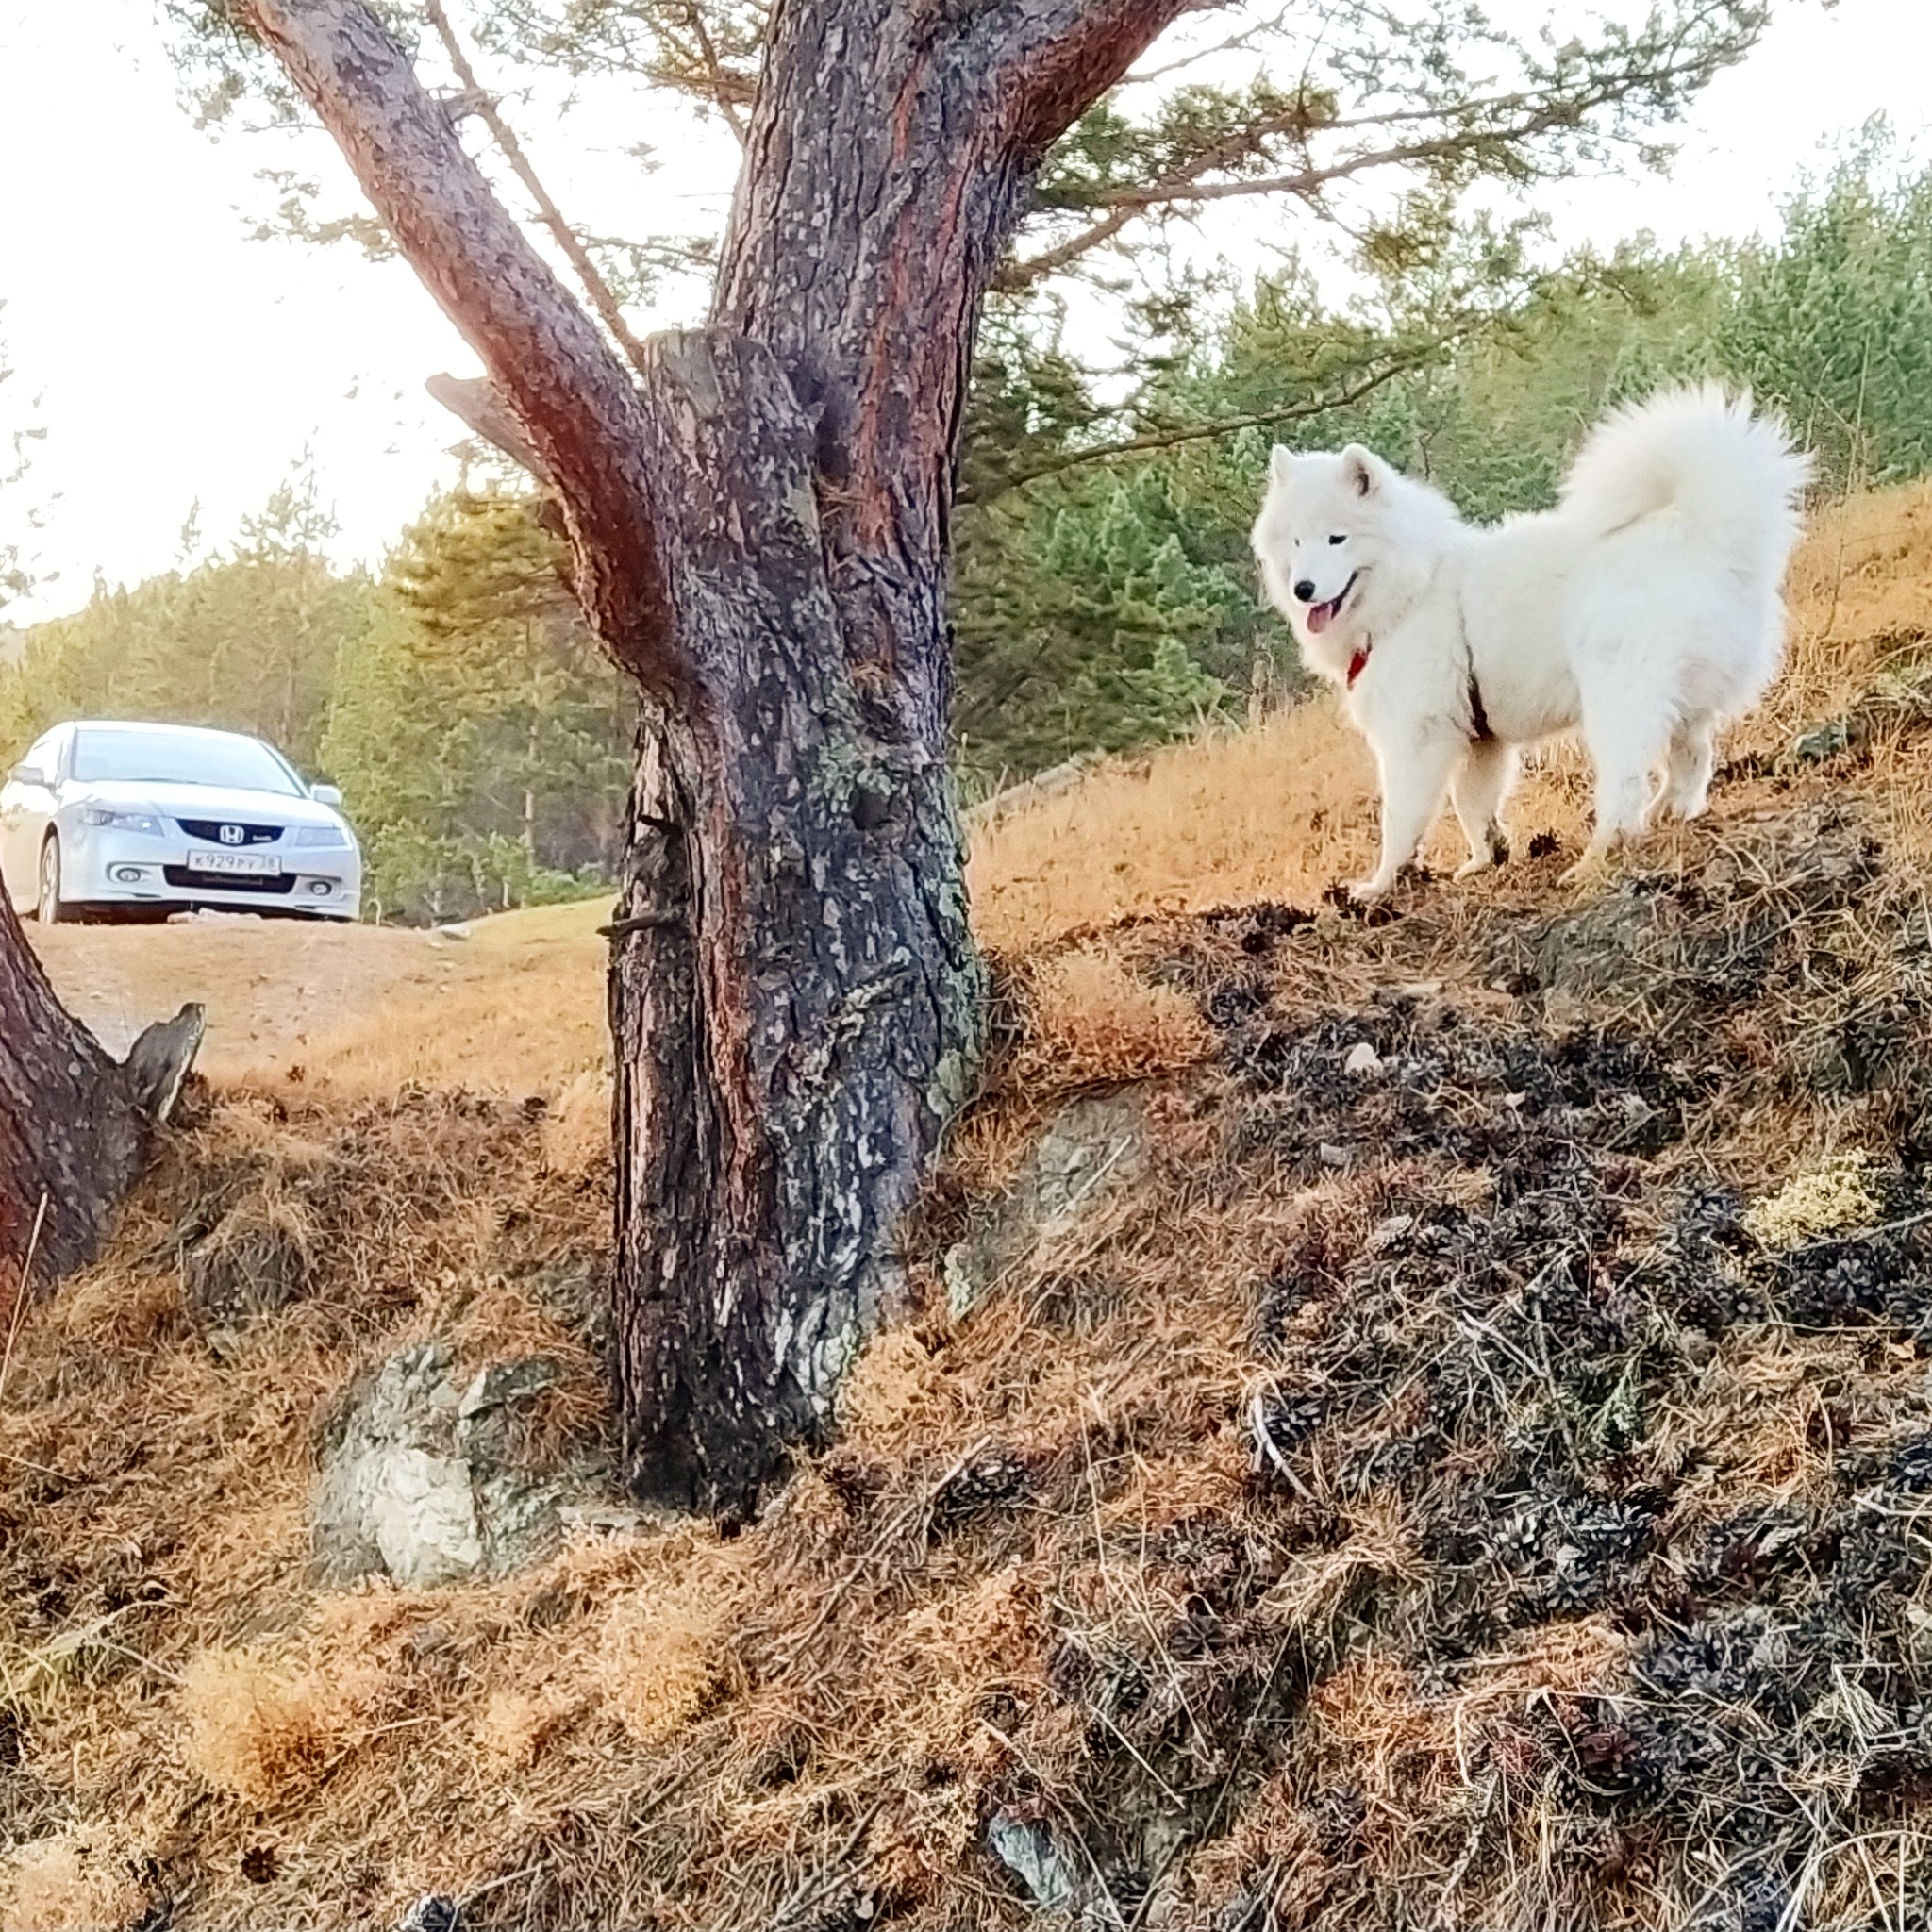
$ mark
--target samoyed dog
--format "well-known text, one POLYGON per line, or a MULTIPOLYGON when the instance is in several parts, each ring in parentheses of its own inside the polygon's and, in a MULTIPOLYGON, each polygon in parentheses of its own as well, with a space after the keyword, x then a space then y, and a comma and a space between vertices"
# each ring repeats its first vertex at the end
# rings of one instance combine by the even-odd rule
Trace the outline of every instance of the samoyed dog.
POLYGON ((1362 446, 1300 456, 1277 445, 1253 541, 1267 596, 1290 619, 1308 668, 1341 687, 1347 714, 1372 746, 1381 775, 1381 853, 1374 876, 1349 889, 1358 900, 1383 895, 1415 856, 1448 791, 1471 850, 1460 877, 1507 857, 1499 813, 1525 745, 1579 729, 1595 771, 1593 837, 1569 877, 1593 872, 1621 840, 1642 829, 1658 808, 1689 819, 1705 810, 1718 729, 1755 707, 1779 670, 1785 624, 1779 584, 1800 528, 1799 501, 1811 469, 1779 425, 1711 385, 1665 392, 1602 422, 1574 459, 1556 508, 1481 528, 1465 524, 1441 492, 1401 475, 1362 446))

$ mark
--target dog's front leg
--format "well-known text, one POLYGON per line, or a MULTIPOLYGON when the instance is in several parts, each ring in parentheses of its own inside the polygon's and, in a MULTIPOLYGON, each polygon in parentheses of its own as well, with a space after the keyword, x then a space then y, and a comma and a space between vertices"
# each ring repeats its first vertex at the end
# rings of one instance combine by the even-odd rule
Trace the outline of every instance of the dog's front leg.
POLYGON ((1466 878, 1507 860, 1510 849, 1499 817, 1500 806, 1516 775, 1518 758, 1516 747, 1492 738, 1469 744, 1451 783, 1451 798, 1469 844, 1469 859, 1457 870, 1457 878, 1466 878))
POLYGON ((1408 738, 1399 743, 1375 747, 1381 781, 1381 856, 1376 871, 1369 880, 1352 883, 1347 890, 1357 903, 1369 903, 1388 893, 1404 867, 1412 861, 1438 811, 1452 770, 1465 748, 1459 734, 1408 738))

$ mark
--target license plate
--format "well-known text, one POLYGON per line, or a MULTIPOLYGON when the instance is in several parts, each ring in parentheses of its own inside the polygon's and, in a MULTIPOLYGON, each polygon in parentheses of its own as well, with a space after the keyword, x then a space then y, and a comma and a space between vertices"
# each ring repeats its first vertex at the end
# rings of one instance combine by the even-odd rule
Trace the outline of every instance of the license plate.
POLYGON ((281 859, 275 855, 244 852, 211 851, 194 853, 190 859, 190 869, 200 874, 256 876, 278 876, 283 869, 281 859))

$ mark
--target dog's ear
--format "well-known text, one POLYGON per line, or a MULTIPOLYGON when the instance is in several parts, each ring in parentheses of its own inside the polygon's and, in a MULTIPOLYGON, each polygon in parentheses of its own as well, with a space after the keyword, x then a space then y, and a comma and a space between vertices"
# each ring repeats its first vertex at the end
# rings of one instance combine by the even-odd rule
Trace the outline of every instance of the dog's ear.
POLYGON ((1272 447, 1269 465, 1269 472, 1272 482, 1284 486, 1290 482, 1298 458, 1294 452, 1277 443, 1272 447))
POLYGON ((1380 460, 1370 451, 1358 443, 1350 443, 1341 453, 1344 479, 1356 494, 1365 498, 1374 493, 1379 485, 1380 460))

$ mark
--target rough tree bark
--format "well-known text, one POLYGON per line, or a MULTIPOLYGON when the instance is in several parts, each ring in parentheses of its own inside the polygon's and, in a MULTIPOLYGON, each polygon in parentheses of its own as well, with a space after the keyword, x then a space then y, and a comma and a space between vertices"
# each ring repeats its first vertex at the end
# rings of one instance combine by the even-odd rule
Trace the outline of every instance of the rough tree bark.
POLYGON ((5 891, 0 891, 0 1331, 5 1329, 17 1293, 85 1262, 99 1247, 113 1209, 141 1171, 150 1123, 168 1114, 201 1036, 201 1008, 186 1008, 176 1020, 144 1033, 125 1063, 116 1063, 59 1005, 20 927, 5 891), (33 1282, 25 1278, 31 1249, 33 1282))
POLYGON ((112 1208, 140 1169, 143 1124, 115 1078, 113 1064, 89 1033, 69 1016, 55 998, 4 894, 0 892, 0 1304, 9 1307, 39 1220, 36 1269, 51 1277, 84 1259, 97 1246, 112 1208))
POLYGON ((841 1375, 895 1291, 897 1224, 972 1074, 980 996, 944 745, 950 663, 944 601, 953 470, 979 306, 1047 146, 1191 0, 788 0, 775 10, 708 328, 648 342, 635 380, 497 206, 438 105, 358 0, 243 0, 242 11, 330 129, 407 257, 475 349, 562 506, 587 614, 646 696, 626 867, 612 936, 618 1164, 617 1378, 628 1473, 640 1493, 734 1515, 750 1507, 791 1444, 824 1431, 841 1375))

